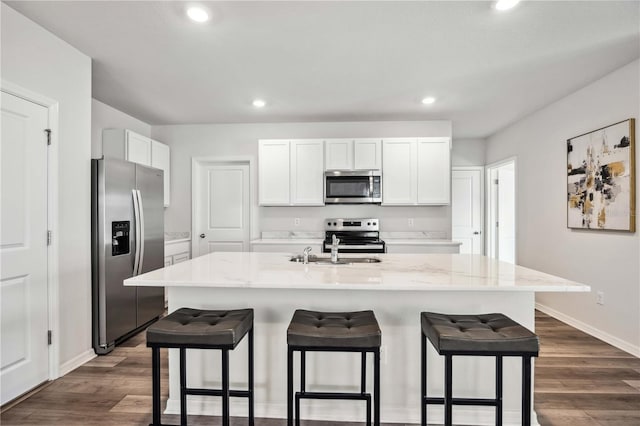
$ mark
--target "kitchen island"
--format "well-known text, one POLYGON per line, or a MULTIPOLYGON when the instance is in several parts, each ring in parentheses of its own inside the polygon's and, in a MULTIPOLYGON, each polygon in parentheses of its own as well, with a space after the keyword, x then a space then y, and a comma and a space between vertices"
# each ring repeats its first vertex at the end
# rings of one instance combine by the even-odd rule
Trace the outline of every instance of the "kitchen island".
MULTIPOLYGON (((381 417, 383 422, 418 423, 420 411, 420 312, 428 311, 457 314, 502 312, 533 331, 535 292, 582 292, 591 290, 587 286, 547 274, 480 256, 451 254, 379 254, 380 263, 339 265, 289 262, 290 255, 282 253, 227 253, 217 252, 126 280, 125 285, 166 286, 170 312, 182 307, 213 309, 253 308, 255 312, 256 412, 257 417, 286 418, 286 329, 295 309, 338 311, 374 310, 382 329, 381 368, 381 417)), ((307 389, 330 390, 326 385, 344 392, 359 391, 359 355, 335 353, 331 354, 307 354, 307 389)), ((490 358, 454 358, 454 396, 491 397, 494 387, 494 361, 490 358)), ((364 420, 365 404, 352 401, 313 401, 302 403, 302 417, 308 419, 359 421, 364 420)), ((193 351, 188 354, 188 386, 193 387, 220 387, 220 351, 193 351)), ((520 409, 520 363, 518 358, 504 358, 504 424, 518 424, 520 409)), ((454 410, 454 423, 473 424, 493 424, 494 408, 457 406, 454 410)), ((429 344, 428 392, 433 396, 443 395, 443 361, 429 344)), ((246 386, 246 340, 230 356, 232 389, 246 386)), ((177 413, 179 407, 178 356, 170 351, 170 394, 166 412, 177 413)), ((221 410, 218 397, 189 397, 189 414, 219 414, 221 410)), ((247 415, 246 400, 232 400, 231 415, 247 415)), ((442 406, 429 406, 429 422, 442 423, 442 406)))

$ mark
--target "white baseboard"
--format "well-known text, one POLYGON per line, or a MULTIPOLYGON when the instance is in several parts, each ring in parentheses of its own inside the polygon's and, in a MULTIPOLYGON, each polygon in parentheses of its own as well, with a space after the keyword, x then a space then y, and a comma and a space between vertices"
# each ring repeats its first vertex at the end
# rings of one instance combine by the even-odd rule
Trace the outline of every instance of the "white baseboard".
MULTIPOLYGON (((310 420, 351 422, 362 422, 365 417, 364 403, 360 401, 352 403, 363 406, 347 410, 338 408, 335 403, 315 401, 313 412, 301 409, 301 417, 310 420)), ((454 406, 454 420, 455 424, 495 425, 495 407, 480 407, 454 406)), ((187 404, 187 413, 195 415, 221 415, 220 398, 189 396, 187 404)), ((407 413, 406 407, 385 407, 381 415, 381 421, 385 423, 420 423, 420 414, 419 407, 407 413)), ((286 405, 279 403, 255 403, 255 415, 259 418, 271 418, 286 419, 286 405)), ((232 416, 247 416, 247 403, 245 399, 230 400, 230 412, 232 416)), ((520 410, 505 410, 503 414, 503 425, 510 426, 521 425, 520 410)), ((444 407, 431 405, 428 409, 428 423, 438 424, 442 422, 444 415, 444 407)), ((179 414, 180 410, 178 398, 168 398, 165 414, 179 414)), ((540 426, 537 420, 537 414, 532 412, 532 426, 540 426)))
POLYGON ((542 304, 536 303, 536 309, 561 321, 575 328, 601 340, 636 357, 640 357, 640 347, 632 344, 609 334, 592 326, 574 318, 547 306, 542 304))
POLYGON ((97 356, 92 348, 80 354, 68 361, 60 365, 59 372, 59 377, 61 377, 72 371, 78 367, 89 361, 97 356))

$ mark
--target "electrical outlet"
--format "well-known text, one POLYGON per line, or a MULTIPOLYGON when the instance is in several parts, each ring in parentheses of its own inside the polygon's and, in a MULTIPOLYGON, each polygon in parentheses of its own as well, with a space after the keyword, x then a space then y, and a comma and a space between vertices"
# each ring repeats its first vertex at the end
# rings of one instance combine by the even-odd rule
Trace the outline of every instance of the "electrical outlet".
POLYGON ((294 221, 294 226, 300 226, 300 218, 295 218, 294 221))
POLYGON ((596 294, 596 300, 597 304, 602 305, 604 305, 604 294, 602 291, 598 291, 596 294))
POLYGON ((414 219, 412 218, 408 218, 408 225, 409 227, 413 227, 414 225, 414 219))

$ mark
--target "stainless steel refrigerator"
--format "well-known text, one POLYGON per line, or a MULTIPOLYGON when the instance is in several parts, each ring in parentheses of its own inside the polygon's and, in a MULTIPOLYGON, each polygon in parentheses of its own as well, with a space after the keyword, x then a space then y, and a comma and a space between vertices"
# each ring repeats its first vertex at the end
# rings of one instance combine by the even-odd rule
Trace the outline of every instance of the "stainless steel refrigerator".
POLYGON ((158 317, 164 311, 164 287, 138 287, 124 286, 123 282, 126 278, 164 267, 163 171, 129 162, 112 159, 92 160, 92 296, 93 346, 96 354, 105 354, 111 351, 115 345, 158 317))

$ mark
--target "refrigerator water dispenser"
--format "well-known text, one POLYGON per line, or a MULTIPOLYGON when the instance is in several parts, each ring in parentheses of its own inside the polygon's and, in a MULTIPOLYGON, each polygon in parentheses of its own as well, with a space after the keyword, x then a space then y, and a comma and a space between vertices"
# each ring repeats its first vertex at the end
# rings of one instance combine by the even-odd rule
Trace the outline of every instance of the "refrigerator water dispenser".
POLYGON ((115 222, 112 222, 112 256, 127 254, 130 252, 129 236, 130 228, 130 221, 119 221, 115 222))

